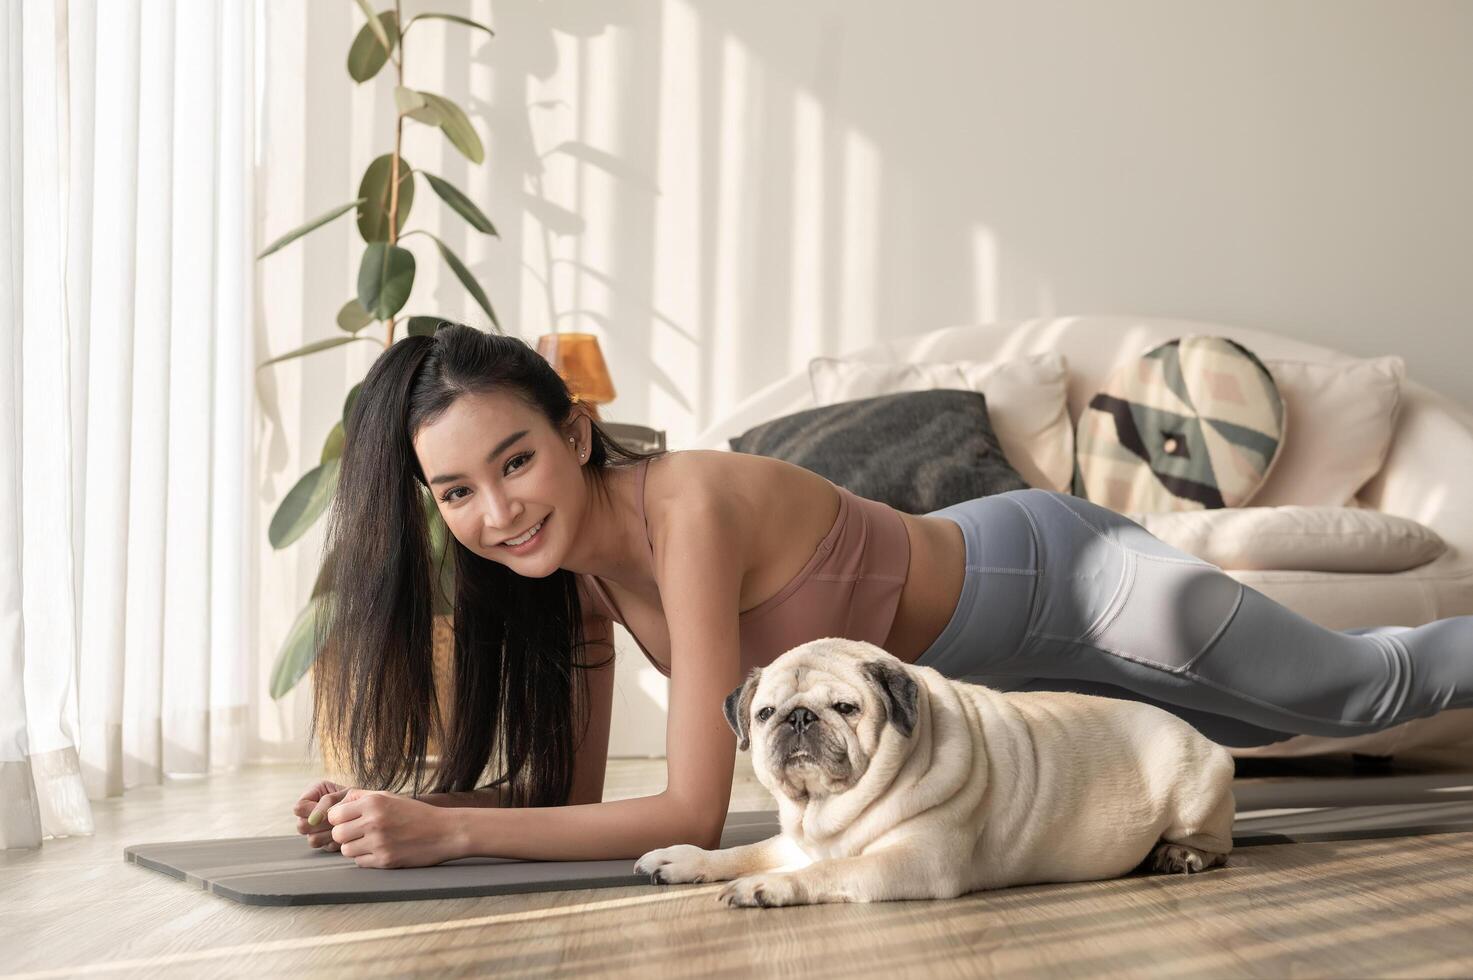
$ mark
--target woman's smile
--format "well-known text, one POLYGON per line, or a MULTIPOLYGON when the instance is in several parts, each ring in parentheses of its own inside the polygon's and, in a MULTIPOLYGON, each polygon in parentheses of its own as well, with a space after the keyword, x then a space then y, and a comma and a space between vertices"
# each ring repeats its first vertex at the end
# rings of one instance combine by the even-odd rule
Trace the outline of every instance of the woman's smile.
POLYGON ((522 535, 502 543, 498 547, 504 548, 518 555, 526 554, 535 548, 541 541, 541 533, 550 517, 548 515, 522 535))

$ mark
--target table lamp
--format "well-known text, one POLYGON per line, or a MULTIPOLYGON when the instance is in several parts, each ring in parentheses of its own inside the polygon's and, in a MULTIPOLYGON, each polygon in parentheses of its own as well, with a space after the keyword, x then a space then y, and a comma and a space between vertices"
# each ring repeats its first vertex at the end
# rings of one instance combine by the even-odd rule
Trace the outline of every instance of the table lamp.
POLYGON ((575 402, 588 404, 594 419, 601 419, 598 405, 613 401, 616 394, 596 336, 588 333, 563 332, 544 335, 538 338, 536 349, 554 368, 566 383, 575 402))

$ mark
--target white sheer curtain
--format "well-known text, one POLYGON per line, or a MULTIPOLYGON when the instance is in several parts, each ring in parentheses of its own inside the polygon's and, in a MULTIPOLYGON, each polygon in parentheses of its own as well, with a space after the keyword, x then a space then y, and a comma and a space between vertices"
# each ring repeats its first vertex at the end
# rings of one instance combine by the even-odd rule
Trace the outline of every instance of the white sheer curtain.
POLYGON ((257 535, 249 502, 250 404, 255 357, 251 341, 251 178, 254 5, 250 0, 30 0, 6 3, 0 16, 0 130, 6 139, 0 157, 0 396, 0 847, 34 847, 46 838, 92 832, 90 801, 174 774, 204 774, 245 760, 251 674, 250 555, 257 535))

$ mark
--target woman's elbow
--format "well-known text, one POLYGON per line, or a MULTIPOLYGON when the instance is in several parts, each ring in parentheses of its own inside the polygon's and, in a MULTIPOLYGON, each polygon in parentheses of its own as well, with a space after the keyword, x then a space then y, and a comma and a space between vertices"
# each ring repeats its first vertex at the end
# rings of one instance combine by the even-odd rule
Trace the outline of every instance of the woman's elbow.
POLYGON ((715 850, 720 848, 720 844, 726 820, 726 813, 723 812, 717 816, 700 817, 691 821, 690 838, 690 843, 707 850, 715 850))
POLYGON ((722 800, 719 809, 713 804, 699 805, 688 798, 682 798, 667 791, 662 796, 677 816, 676 823, 680 830, 680 841, 710 850, 719 849, 726 820, 726 802, 722 800))

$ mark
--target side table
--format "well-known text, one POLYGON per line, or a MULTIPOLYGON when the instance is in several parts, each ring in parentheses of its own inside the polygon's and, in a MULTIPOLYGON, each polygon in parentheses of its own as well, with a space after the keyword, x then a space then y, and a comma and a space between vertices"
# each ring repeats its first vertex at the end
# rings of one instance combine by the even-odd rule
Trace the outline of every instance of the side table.
POLYGON ((648 453, 666 450, 666 431, 640 425, 599 420, 598 425, 625 446, 638 452, 648 453))

